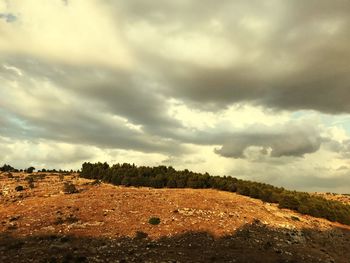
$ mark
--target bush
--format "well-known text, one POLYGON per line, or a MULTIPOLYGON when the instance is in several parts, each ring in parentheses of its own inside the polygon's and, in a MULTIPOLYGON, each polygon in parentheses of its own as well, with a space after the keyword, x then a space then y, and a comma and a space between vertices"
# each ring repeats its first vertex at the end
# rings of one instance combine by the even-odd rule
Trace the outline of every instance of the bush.
POLYGON ((160 218, 156 217, 151 217, 148 222, 150 222, 148 223, 152 225, 156 225, 160 224, 160 220, 161 222, 160 218))
POLYGON ((23 191, 24 189, 24 187, 20 185, 18 186, 16 186, 15 189, 17 191, 23 191))
POLYGON ((284 196, 283 194, 279 202, 279 208, 286 208, 294 210, 297 210, 300 205, 300 203, 296 196, 291 194, 285 194, 284 196))
POLYGON ((7 172, 6 174, 5 172, 5 177, 6 175, 9 179, 14 178, 13 174, 11 172, 7 172))
POLYGON ((26 169, 26 172, 29 173, 34 173, 32 172, 36 169, 34 167, 30 167, 26 169))
POLYGON ((291 216, 291 219, 294 221, 300 221, 300 218, 296 216, 291 216))
POLYGON ((101 183, 101 181, 99 180, 93 180, 95 181, 91 182, 91 185, 100 185, 101 183))
POLYGON ((73 183, 69 182, 65 182, 63 186, 63 191, 65 194, 69 194, 78 193, 78 191, 73 183))
POLYGON ((61 172, 58 176, 60 181, 63 181, 64 179, 64 174, 62 173, 61 172))
POLYGON ((35 177, 36 179, 41 180, 46 179, 44 178, 48 175, 44 173, 40 173, 42 174, 36 174, 35 177))
POLYGON ((32 176, 28 176, 26 177, 25 178, 25 179, 29 184, 34 182, 34 177, 32 176))

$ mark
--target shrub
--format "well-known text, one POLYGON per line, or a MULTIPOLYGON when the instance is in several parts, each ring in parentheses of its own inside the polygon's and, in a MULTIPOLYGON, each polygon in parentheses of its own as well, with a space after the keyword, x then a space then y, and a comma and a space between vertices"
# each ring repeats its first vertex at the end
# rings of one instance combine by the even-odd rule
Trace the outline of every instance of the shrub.
POLYGON ((29 184, 34 182, 34 177, 32 176, 29 176, 25 177, 25 179, 28 183, 29 184))
POLYGON ((6 175, 9 179, 14 178, 13 174, 11 172, 7 172, 6 174, 5 172, 5 177, 6 175))
POLYGON ((36 173, 35 178, 39 180, 42 180, 48 175, 44 173, 40 173, 42 174, 37 174, 36 173))
POLYGON ((27 168, 26 171, 28 173, 34 173, 32 172, 36 169, 35 168, 31 166, 32 167, 27 168))
POLYGON ((66 194, 70 194, 77 193, 78 191, 73 183, 69 182, 65 182, 63 186, 63 192, 66 194))
POLYGON ((283 194, 279 202, 279 208, 286 208, 290 209, 297 210, 300 205, 300 203, 296 196, 291 194, 285 194, 284 196, 283 194))
POLYGON ((24 187, 20 185, 18 186, 16 186, 15 189, 17 191, 23 191, 24 189, 24 187))
POLYGON ((91 185, 100 185, 101 183, 101 181, 99 180, 93 180, 95 181, 91 182, 91 185))
POLYGON ((294 221, 300 221, 300 218, 296 216, 291 216, 291 219, 294 221))
POLYGON ((160 224, 160 220, 161 222, 160 218, 156 217, 151 217, 148 222, 150 222, 148 223, 152 225, 156 225, 160 224))
POLYGON ((59 225, 64 223, 64 219, 63 221, 62 217, 57 217, 54 222, 55 225, 59 225))

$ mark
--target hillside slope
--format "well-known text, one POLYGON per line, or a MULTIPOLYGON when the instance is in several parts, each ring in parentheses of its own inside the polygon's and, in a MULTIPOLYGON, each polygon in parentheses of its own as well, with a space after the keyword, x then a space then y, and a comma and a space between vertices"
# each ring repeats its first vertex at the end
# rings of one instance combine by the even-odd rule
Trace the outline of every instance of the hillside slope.
POLYGON ((0 174, 0 233, 0 262, 197 262, 349 262, 350 227, 322 219, 315 218, 284 209, 280 209, 275 205, 232 193, 213 190, 132 188, 120 187, 104 184, 94 184, 93 181, 68 175, 60 179, 58 175, 46 173, 46 176, 34 175, 34 188, 29 188, 27 175, 18 173, 12 178, 5 174, 0 174), (70 180, 78 189, 79 193, 69 194, 63 193, 63 184, 70 180), (152 217, 159 217, 161 221, 159 225, 152 225, 147 222, 152 217), (14 190, 18 185, 25 186, 23 191, 14 190))

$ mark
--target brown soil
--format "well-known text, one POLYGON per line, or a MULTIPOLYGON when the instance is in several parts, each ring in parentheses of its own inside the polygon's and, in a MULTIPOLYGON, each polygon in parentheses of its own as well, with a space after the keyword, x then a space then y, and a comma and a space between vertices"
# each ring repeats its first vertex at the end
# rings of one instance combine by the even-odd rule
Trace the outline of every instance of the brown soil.
POLYGON ((6 174, 0 174, 0 262, 229 262, 350 262, 350 227, 297 213, 286 209, 279 209, 276 205, 267 203, 232 193, 210 190, 132 188, 118 187, 106 184, 94 184, 93 181, 79 178, 75 175, 68 175, 61 179, 55 174, 48 174, 44 177, 33 173, 34 188, 30 188, 24 174, 16 173, 12 179, 6 174), (69 180, 78 188, 79 193, 67 194, 63 192, 64 184, 69 180), (159 225, 152 225, 148 222, 151 217, 159 217, 161 221, 159 225), (24 187, 23 191, 14 190, 19 185, 24 187))

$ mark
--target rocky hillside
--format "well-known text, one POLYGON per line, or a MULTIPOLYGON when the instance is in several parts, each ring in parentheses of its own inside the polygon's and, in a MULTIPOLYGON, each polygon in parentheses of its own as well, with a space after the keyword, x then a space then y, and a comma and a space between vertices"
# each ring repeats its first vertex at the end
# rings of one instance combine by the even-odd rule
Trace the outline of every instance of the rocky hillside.
POLYGON ((79 178, 75 175, 39 174, 1 173, 0 180, 0 262, 232 262, 350 262, 350 227, 322 219, 315 218, 284 209, 279 209, 276 205, 267 203, 236 194, 214 190, 133 188, 119 187, 79 178), (160 219, 160 224, 156 221, 149 223, 152 217, 160 219))

